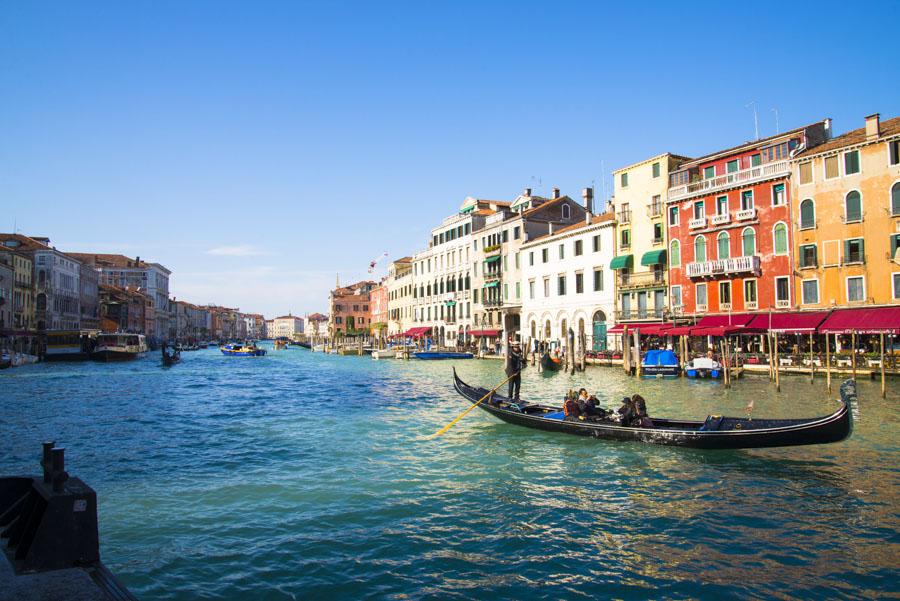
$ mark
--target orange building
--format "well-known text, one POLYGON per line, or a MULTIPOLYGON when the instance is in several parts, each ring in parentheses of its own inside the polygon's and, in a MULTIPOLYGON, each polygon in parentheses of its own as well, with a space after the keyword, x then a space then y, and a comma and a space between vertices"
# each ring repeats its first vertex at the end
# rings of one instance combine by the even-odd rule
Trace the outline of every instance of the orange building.
POLYGON ((793 161, 792 189, 795 202, 793 206, 795 273, 797 294, 795 305, 801 308, 824 308, 872 304, 880 305, 900 302, 900 149, 900 116, 881 123, 878 113, 865 118, 865 126, 834 138, 826 143, 798 154, 793 161))

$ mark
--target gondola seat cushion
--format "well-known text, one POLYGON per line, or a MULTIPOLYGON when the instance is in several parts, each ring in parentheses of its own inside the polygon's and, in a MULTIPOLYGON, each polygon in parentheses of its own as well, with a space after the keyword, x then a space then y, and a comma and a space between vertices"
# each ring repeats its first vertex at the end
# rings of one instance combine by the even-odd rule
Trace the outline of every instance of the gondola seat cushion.
POLYGON ((546 419, 552 419, 563 420, 565 416, 563 411, 558 411, 556 412, 548 413, 542 416, 546 419))
POLYGON ((699 431, 717 431, 719 430, 724 419, 724 416, 717 416, 709 415, 706 419, 703 425, 699 429, 699 431))

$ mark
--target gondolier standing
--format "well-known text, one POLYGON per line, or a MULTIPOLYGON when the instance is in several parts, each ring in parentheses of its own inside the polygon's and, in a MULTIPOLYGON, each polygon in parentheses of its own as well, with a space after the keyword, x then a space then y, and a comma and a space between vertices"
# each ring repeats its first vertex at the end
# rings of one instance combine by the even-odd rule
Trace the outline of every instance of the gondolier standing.
POLYGON ((508 349, 505 373, 510 377, 508 385, 508 399, 519 401, 520 396, 521 372, 524 363, 520 348, 517 342, 509 342, 508 349))

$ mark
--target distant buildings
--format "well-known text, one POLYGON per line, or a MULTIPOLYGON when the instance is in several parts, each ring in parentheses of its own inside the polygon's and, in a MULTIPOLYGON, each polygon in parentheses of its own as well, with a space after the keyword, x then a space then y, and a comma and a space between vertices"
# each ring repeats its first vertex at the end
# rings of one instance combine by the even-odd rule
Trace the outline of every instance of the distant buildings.
POLYGON ((331 292, 330 298, 329 335, 334 336, 341 336, 367 334, 372 321, 370 302, 370 295, 372 290, 378 286, 374 281, 362 281, 349 286, 337 288, 331 292))
POLYGON ((304 332, 308 340, 320 340, 328 336, 328 317, 320 313, 313 313, 304 316, 304 332))
POLYGON ((301 317, 289 315, 273 318, 271 328, 268 332, 269 337, 274 338, 283 338, 292 339, 297 335, 303 334, 304 330, 304 321, 301 317))

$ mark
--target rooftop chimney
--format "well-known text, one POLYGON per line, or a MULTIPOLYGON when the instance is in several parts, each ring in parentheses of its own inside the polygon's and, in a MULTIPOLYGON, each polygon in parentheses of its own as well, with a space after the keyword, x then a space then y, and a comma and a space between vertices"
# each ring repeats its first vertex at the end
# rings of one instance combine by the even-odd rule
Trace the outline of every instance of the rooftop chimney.
POLYGON ((532 196, 532 188, 525 188, 524 191, 523 196, 530 197, 532 196))
POLYGON ((553 188, 552 193, 552 198, 555 199, 559 198, 560 196, 560 189, 558 188, 553 188))
POLYGON ((584 188, 582 192, 582 196, 584 200, 584 204, 586 211, 586 223, 590 223, 592 217, 593 209, 593 188, 584 188))
POLYGON ((548 222, 548 235, 552 236, 554 232, 554 226, 553 222, 548 222))
POLYGON ((876 113, 865 118, 866 139, 871 140, 880 137, 880 113, 876 113))
POLYGON ((825 139, 829 141, 832 137, 832 119, 827 117, 824 121, 825 139))

